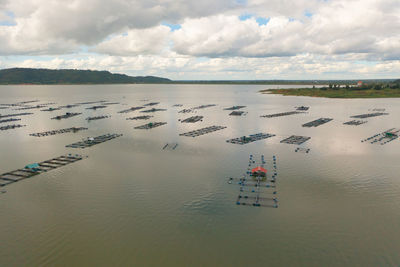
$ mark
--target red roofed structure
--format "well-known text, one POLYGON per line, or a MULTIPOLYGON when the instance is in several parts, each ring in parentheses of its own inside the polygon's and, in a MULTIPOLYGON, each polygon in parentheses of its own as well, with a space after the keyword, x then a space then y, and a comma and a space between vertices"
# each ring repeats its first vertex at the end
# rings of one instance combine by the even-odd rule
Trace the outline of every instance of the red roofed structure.
POLYGON ((257 167, 252 169, 251 171, 252 175, 257 176, 265 176, 267 172, 268 171, 264 168, 259 166, 257 167))

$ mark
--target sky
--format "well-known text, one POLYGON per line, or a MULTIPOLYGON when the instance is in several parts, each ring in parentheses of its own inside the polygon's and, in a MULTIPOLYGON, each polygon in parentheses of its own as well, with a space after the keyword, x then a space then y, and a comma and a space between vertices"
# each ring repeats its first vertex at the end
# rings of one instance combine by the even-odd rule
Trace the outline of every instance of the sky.
POLYGON ((141 75, 153 75, 178 80, 209 80, 334 79, 400 78, 400 0, 112 0, 0 0, 0 68, 25 67, 59 69, 63 68, 104 70, 136 76, 141 75))

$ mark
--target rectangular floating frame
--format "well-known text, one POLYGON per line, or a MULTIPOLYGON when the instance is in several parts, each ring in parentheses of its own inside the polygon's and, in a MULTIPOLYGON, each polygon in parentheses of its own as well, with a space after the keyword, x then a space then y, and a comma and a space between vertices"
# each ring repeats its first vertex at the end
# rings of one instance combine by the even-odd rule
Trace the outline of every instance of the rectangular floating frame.
POLYGON ((181 123, 195 123, 202 120, 203 118, 203 116, 193 116, 188 118, 187 118, 183 120, 181 120, 181 123))
POLYGON ((360 142, 369 142, 370 144, 374 144, 379 143, 382 145, 384 145, 399 138, 400 132, 400 130, 399 129, 391 128, 393 129, 389 129, 383 132, 370 137, 363 140, 360 142))
POLYGON ((140 111, 140 112, 144 113, 148 113, 161 111, 165 111, 168 109, 162 109, 152 108, 152 109, 140 111))
POLYGON ((42 137, 49 136, 66 133, 73 132, 73 133, 84 130, 86 130, 89 128, 81 127, 70 127, 72 128, 67 128, 55 130, 42 132, 36 133, 29 134, 31 135, 29 136, 42 137))
POLYGON ((241 116, 246 114, 248 112, 242 111, 233 111, 228 115, 233 116, 241 116))
POLYGON ((178 135, 182 136, 193 137, 197 137, 203 135, 220 130, 227 128, 226 126, 211 126, 207 127, 192 131, 180 134, 178 135))
POLYGON ((26 167, 9 172, 4 173, 0 175, 0 187, 8 185, 12 183, 20 181, 24 179, 29 178, 42 173, 70 164, 83 159, 82 155, 74 155, 71 154, 67 155, 54 158, 38 163, 38 166, 33 169, 27 168, 26 167))
POLYGON ((0 123, 13 122, 22 120, 19 118, 12 118, 8 119, 0 120, 0 123))
POLYGON ((15 117, 27 115, 31 115, 34 113, 28 113, 26 112, 24 113, 9 114, 5 115, 0 115, 0 119, 4 118, 15 117))
POLYGON ((139 110, 144 108, 146 108, 142 106, 139 106, 135 107, 131 107, 131 108, 120 111, 117 113, 126 113, 133 112, 137 110, 139 110))
POLYGON ((210 107, 216 106, 216 104, 210 104, 206 105, 202 105, 195 107, 191 108, 194 110, 198 109, 202 109, 210 107))
POLYGON ((245 106, 233 106, 231 107, 223 109, 225 110, 237 110, 247 107, 245 106))
POLYGON ((10 125, 8 125, 2 126, 0 127, 0 131, 10 130, 11 129, 15 129, 23 127, 27 126, 26 125, 14 124, 10 125))
POLYGON ((65 119, 77 116, 83 114, 81 113, 71 113, 67 112, 66 114, 57 116, 50 119, 62 120, 60 119, 65 119))
POLYGON ((91 101, 87 102, 75 103, 75 105, 79 105, 94 104, 108 102, 105 100, 101 100, 99 101, 91 101))
POLYGON ((285 116, 293 115, 298 114, 304 113, 306 112, 294 111, 289 111, 291 112, 286 112, 273 114, 265 115, 260 116, 260 117, 267 118, 271 118, 285 116))
POLYGON ((157 105, 161 102, 152 102, 148 103, 143 105, 144 106, 152 106, 157 105))
POLYGON ((78 142, 68 145, 66 145, 66 147, 73 148, 82 148, 82 149, 96 145, 113 139, 119 137, 123 135, 121 134, 107 134, 99 136, 98 136, 91 139, 88 139, 78 142))
POLYGON ((317 127, 324 124, 329 122, 333 120, 334 119, 328 118, 319 118, 319 119, 306 123, 301 126, 306 127, 317 127))
POLYGON ((311 139, 311 137, 299 136, 297 136, 293 135, 289 137, 280 141, 280 143, 292 144, 299 145, 303 144, 304 143, 310 139, 311 139))
POLYGON ((225 141, 229 143, 242 145, 257 141, 269 138, 276 136, 275 134, 263 133, 256 133, 258 134, 254 134, 247 136, 245 136, 227 140, 225 141))
POLYGON ((155 116, 149 115, 145 115, 143 116, 139 116, 126 118, 126 120, 147 120, 155 116))
POLYGON ((367 121, 359 120, 352 120, 350 121, 342 123, 345 125, 351 125, 356 126, 367 123, 367 121))
POLYGON ((139 126, 133 128, 135 129, 150 129, 154 128, 167 124, 167 122, 151 122, 153 123, 149 123, 139 126))
POLYGON ((95 110, 109 107, 106 105, 99 105, 95 106, 92 106, 85 109, 91 110, 95 110))
POLYGON ((178 143, 166 143, 163 147, 162 149, 164 150, 168 149, 171 150, 175 150, 178 145, 178 143))
POLYGON ((179 113, 189 113, 196 112, 192 109, 183 109, 179 111, 177 112, 179 113))
POLYGON ((42 109, 41 111, 50 111, 51 112, 52 111, 61 110, 61 108, 57 107, 56 108, 50 107, 46 109, 42 109))
POLYGON ((351 118, 361 118, 359 119, 374 117, 378 116, 389 115, 389 113, 377 112, 375 113, 361 114, 359 115, 351 116, 351 118))
POLYGON ((238 196, 236 200, 236 205, 250 206, 257 207, 269 207, 278 208, 278 204, 276 186, 277 171, 276 166, 276 158, 277 157, 273 156, 270 168, 264 175, 255 174, 251 173, 253 168, 259 166, 263 168, 266 163, 264 156, 262 155, 260 164, 256 164, 256 162, 251 154, 249 161, 248 167, 246 173, 240 178, 229 178, 228 183, 233 185, 235 184, 239 185, 239 192, 238 196))
POLYGON ((112 117, 108 115, 101 115, 103 116, 99 116, 89 117, 85 119, 88 121, 97 120, 104 119, 112 117))

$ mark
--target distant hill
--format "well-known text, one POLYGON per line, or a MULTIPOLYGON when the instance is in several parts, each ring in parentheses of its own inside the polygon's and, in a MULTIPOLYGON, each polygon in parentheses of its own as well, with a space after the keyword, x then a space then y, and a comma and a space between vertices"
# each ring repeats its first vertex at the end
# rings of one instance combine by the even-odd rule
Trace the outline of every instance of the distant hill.
POLYGON ((0 70, 0 84, 120 84, 143 83, 168 83, 172 81, 168 79, 152 76, 138 76, 134 77, 123 74, 113 74, 107 71, 80 70, 70 69, 60 69, 56 70, 48 69, 18 68, 12 68, 0 70))

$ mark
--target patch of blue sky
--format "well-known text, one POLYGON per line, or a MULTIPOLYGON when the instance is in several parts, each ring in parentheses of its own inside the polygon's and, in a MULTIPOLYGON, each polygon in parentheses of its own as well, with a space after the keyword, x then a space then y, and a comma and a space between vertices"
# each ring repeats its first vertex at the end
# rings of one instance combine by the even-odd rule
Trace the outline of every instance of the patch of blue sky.
POLYGON ((15 26, 16 24, 15 20, 14 20, 15 18, 15 14, 11 11, 5 11, 5 13, 8 18, 4 20, 0 21, 0 26, 15 26))
POLYGON ((309 11, 307 9, 304 13, 305 16, 309 18, 311 18, 313 15, 314 14, 309 11))
POLYGON ((195 58, 195 61, 199 63, 202 62, 208 62, 210 59, 206 57, 199 57, 195 58))
POLYGON ((247 5, 248 1, 246 0, 236 0, 236 3, 240 5, 247 5))
MULTIPOLYGON (((270 20, 270 18, 261 17, 257 17, 255 18, 257 23, 261 26, 262 25, 267 25, 270 20)), ((243 14, 239 16, 239 18, 241 21, 245 21, 254 17, 252 14, 243 14)))
POLYGON ((359 61, 355 61, 354 63, 359 65, 368 66, 374 66, 378 64, 378 62, 374 61, 369 61, 357 60, 359 61))
POLYGON ((260 26, 263 25, 267 25, 270 20, 270 18, 258 17, 257 16, 256 21, 260 26))
POLYGON ((253 15, 249 14, 243 14, 239 16, 239 19, 242 21, 244 21, 249 19, 253 17, 253 15))
POLYGON ((14 26, 17 24, 13 21, 5 20, 4 21, 0 21, 0 26, 14 26))
POLYGON ((160 23, 163 25, 169 27, 172 32, 176 30, 177 30, 181 29, 181 25, 179 24, 173 24, 165 22, 162 22, 164 23, 160 23))

